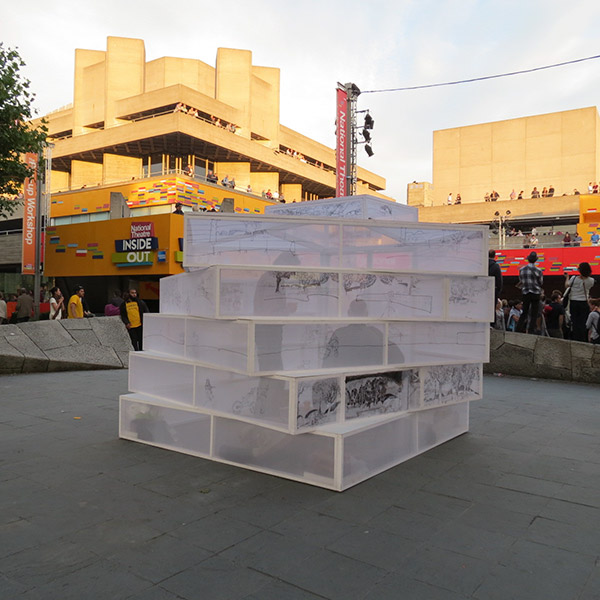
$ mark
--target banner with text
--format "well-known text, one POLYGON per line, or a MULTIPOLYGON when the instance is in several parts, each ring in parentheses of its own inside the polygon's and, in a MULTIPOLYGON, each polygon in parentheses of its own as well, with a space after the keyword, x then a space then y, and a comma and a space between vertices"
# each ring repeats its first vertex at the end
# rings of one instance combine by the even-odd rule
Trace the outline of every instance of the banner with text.
POLYGON ((347 92, 345 88, 338 87, 336 95, 336 197, 346 196, 348 188, 347 183, 347 131, 348 123, 347 92))
POLYGON ((23 190, 24 201, 23 222, 22 253, 22 274, 35 274, 36 268, 36 245, 38 242, 36 235, 37 207, 37 171, 38 155, 35 153, 26 153, 25 160, 27 166, 34 170, 32 177, 25 179, 23 190))

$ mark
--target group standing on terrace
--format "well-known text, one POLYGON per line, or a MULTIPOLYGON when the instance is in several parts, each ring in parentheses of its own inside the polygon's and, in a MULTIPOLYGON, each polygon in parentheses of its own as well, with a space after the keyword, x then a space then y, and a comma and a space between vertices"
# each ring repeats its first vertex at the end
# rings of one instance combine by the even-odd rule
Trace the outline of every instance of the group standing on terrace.
MULTIPOLYGON (((556 191, 554 185, 547 187, 543 187, 541 191, 535 185, 527 197, 522 189, 519 193, 513 188, 508 197, 511 200, 520 200, 528 198, 534 199, 554 197, 556 191)), ((485 192, 484 199, 485 202, 494 202, 499 200, 501 196, 495 189, 490 192, 485 192)), ((454 200, 452 191, 448 196, 447 201, 447 205, 462 204, 461 194, 457 193, 454 200)), ((587 190, 587 194, 599 194, 599 184, 596 182, 589 182, 587 190)), ((570 195, 581 195, 577 188, 574 188, 570 195)), ((567 196, 567 193, 563 193, 562 196, 567 196)))

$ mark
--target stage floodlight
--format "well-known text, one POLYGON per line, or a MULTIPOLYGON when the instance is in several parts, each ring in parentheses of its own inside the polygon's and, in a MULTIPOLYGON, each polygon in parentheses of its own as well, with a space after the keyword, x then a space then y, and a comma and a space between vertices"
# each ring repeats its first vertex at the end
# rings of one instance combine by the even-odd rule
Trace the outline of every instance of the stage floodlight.
POLYGON ((372 157, 374 153, 370 145, 368 144, 365 145, 365 150, 368 156, 371 157, 372 157))
POLYGON ((371 136, 368 130, 365 128, 364 130, 363 128, 362 134, 366 142, 370 142, 371 140, 371 136))
POLYGON ((365 129, 373 129, 374 124, 374 120, 370 115, 368 112, 365 116, 364 125, 365 129))

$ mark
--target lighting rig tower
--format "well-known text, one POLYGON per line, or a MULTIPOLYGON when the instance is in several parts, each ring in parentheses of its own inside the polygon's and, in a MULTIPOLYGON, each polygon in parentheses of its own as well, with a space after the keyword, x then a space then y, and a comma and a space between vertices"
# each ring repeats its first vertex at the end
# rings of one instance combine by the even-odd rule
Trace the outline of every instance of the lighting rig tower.
POLYGON ((371 134, 374 124, 374 120, 370 115, 368 109, 357 111, 357 99, 361 92, 354 83, 338 84, 337 88, 336 107, 336 196, 347 196, 356 195, 357 175, 357 146, 364 143, 366 153, 370 158, 374 154, 371 145, 371 134), (365 113, 364 124, 362 128, 362 134, 364 141, 359 142, 357 138, 357 117, 358 113, 365 113))

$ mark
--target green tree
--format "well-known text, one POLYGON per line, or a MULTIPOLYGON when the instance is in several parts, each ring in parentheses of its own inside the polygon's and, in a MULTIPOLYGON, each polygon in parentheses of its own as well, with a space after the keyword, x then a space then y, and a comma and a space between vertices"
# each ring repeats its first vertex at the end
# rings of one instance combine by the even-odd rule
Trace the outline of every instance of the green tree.
POLYGON ((46 139, 47 130, 44 120, 38 128, 32 126, 28 121, 34 117, 35 111, 32 106, 35 96, 30 90, 30 82, 19 72, 25 64, 16 49, 6 48, 0 41, 0 218, 12 214, 19 203, 13 199, 20 192, 24 179, 33 173, 25 164, 22 157, 25 152, 39 152, 46 139))

